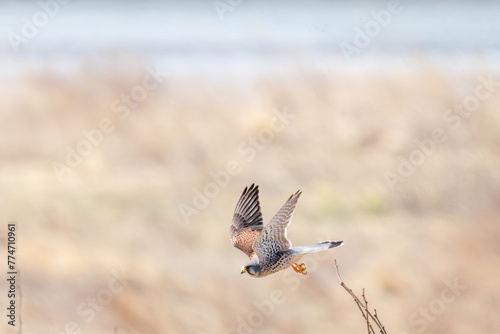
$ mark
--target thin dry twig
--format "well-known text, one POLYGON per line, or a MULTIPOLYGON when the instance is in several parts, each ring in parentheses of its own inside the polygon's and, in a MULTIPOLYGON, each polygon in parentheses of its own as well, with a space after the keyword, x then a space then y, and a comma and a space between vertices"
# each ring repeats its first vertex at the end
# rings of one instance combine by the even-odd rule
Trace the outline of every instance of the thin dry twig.
MULTIPOLYGON (((364 308, 365 314, 369 314, 368 307, 368 303, 365 296, 365 290, 363 287, 362 294, 362 295, 364 303, 364 308)), ((365 317, 367 324, 368 333, 374 333, 374 331, 369 321, 369 318, 366 316, 365 316, 365 317)))
POLYGON ((383 333, 386 333, 385 328, 380 321, 378 317, 378 315, 376 309, 374 309, 374 316, 375 318, 381 326, 383 331, 385 332, 383 333))
POLYGON ((341 277, 339 273, 338 265, 336 259, 334 261, 337 275, 341 285, 353 298, 361 313, 363 317, 366 321, 367 326, 368 334, 376 334, 370 322, 370 319, 377 325, 380 330, 380 334, 387 334, 385 328, 382 324, 377 314, 376 309, 374 309, 374 315, 370 312, 367 306, 368 304, 365 294, 364 287, 362 294, 363 302, 357 297, 351 289, 346 286, 341 277))

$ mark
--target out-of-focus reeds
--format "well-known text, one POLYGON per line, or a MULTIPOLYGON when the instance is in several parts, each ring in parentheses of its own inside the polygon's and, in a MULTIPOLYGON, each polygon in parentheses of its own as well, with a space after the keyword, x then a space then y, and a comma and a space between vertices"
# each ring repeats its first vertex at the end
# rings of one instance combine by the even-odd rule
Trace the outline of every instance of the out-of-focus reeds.
POLYGON ((352 290, 368 289, 389 333, 449 333, 492 332, 498 327, 500 256, 500 153, 500 91, 491 93, 466 117, 448 111, 474 94, 485 72, 473 77, 450 77, 433 70, 380 77, 326 77, 315 73, 246 82, 220 83, 201 78, 168 78, 122 120, 112 104, 140 83, 146 72, 104 74, 89 67, 75 75, 40 74, 1 84, 0 131, 1 222, 16 221, 19 227, 19 259, 23 292, 23 330, 27 333, 60 333, 74 327, 88 333, 111 333, 116 329, 125 333, 273 333, 360 332, 366 329, 349 297, 337 283, 332 258, 336 257, 352 290), (344 240, 346 245, 333 251, 330 258, 309 259, 317 264, 304 280, 290 270, 259 280, 240 276, 240 267, 246 260, 243 254, 230 246, 228 232, 232 212, 242 188, 254 182, 260 185, 262 209, 266 223, 290 194, 301 188, 303 193, 287 235, 297 245, 332 239, 344 240), (52 163, 66 164, 68 148, 73 149, 106 117, 115 125, 77 166, 58 179, 52 163), (241 169, 186 221, 178 208, 181 203, 194 208, 193 199, 233 159, 241 169), (254 147, 250 144, 283 109, 293 115, 288 124, 254 147), (401 162, 422 149, 424 162, 418 164, 391 188, 386 175, 398 175, 401 162), (447 139, 425 152, 419 145, 440 129, 447 139), (451 115, 460 116, 459 126, 446 120, 451 115), (253 147, 253 154, 243 152, 242 145, 253 147), (272 301, 273 293, 281 295, 279 303, 272 301), (445 290, 458 283, 455 291, 445 290))

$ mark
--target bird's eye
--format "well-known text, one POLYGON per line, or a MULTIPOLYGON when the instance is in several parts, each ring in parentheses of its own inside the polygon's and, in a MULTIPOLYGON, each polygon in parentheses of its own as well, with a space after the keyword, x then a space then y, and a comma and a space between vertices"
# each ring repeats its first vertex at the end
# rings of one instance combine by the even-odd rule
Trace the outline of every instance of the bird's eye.
POLYGON ((248 265, 247 267, 246 265, 245 270, 248 271, 250 267, 248 265))

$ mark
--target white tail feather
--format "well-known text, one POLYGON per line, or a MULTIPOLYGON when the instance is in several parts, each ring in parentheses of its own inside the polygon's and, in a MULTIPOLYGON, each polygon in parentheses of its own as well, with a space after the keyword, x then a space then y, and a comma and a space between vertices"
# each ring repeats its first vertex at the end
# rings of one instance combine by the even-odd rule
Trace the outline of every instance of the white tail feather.
POLYGON ((326 242, 321 242, 317 244, 308 246, 301 246, 291 247, 290 250, 293 254, 303 254, 316 252, 324 250, 335 247, 341 246, 343 243, 343 241, 336 242, 328 241, 324 241, 326 242))

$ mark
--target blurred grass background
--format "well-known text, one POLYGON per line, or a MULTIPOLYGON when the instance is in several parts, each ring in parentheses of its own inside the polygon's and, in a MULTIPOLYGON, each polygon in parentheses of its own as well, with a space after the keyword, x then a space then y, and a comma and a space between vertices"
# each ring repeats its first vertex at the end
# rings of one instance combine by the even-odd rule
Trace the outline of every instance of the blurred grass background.
MULTIPOLYGON (((498 329, 500 305, 500 224, 500 94, 497 88, 467 117, 448 111, 476 93, 481 78, 499 81, 497 32, 487 24, 497 22, 494 2, 441 4, 403 3, 404 11, 349 63, 337 50, 338 42, 352 40, 354 29, 372 19, 371 11, 386 9, 387 3, 314 2, 320 7, 243 1, 222 20, 211 4, 193 1, 181 9, 151 1, 110 3, 70 2, 17 53, 0 41, 0 224, 0 249, 6 249, 6 225, 17 222, 17 264, 20 272, 23 333, 341 333, 366 333, 366 325, 350 296, 339 285, 332 260, 337 259, 344 282, 359 295, 365 287, 370 309, 375 307, 389 334, 493 333, 498 329), (304 191, 287 234, 295 246, 327 240, 344 240, 344 247, 304 258, 310 273, 305 278, 289 269, 261 280, 239 275, 246 256, 230 245, 228 233, 234 207, 243 189, 253 183, 258 183, 265 224, 295 190, 304 191), (412 174, 391 188, 386 179, 387 172, 397 174, 402 159, 407 160, 437 128, 447 136, 412 174), (125 117, 115 111, 113 104, 141 84, 151 67, 172 73, 125 117), (57 176, 53 163, 66 164, 68 149, 76 150, 86 138, 83 132, 96 130, 108 118, 114 126, 77 166, 57 176), (234 160, 240 168, 206 205, 186 220, 179 208, 193 205, 194 196, 213 182, 211 174, 223 171, 234 160), (269 128, 277 114, 287 112, 294 117, 260 149, 249 152, 252 141, 269 128)), ((22 17, 30 18, 41 9, 38 3, 25 1, 0 12, 0 28, 5 34, 21 31, 22 17)), ((1 279, 0 305, 5 311, 7 282, 1 279)), ((1 333, 19 333, 3 320, 1 333)))
POLYGON ((0 111, 2 204, 2 222, 18 222, 18 247, 23 297, 23 329, 25 333, 64 333, 66 324, 74 321, 82 332, 117 333, 246 333, 243 323, 258 308, 253 304, 268 300, 275 289, 283 292, 283 301, 254 329, 256 333, 365 332, 365 324, 348 294, 339 286, 332 262, 337 257, 344 281, 358 293, 364 286, 371 306, 376 308, 389 333, 417 333, 424 325, 410 321, 411 315, 439 299, 448 279, 468 287, 424 326, 427 333, 493 332, 498 324, 499 276, 500 135, 498 114, 500 95, 494 92, 457 130, 449 130, 441 115, 455 103, 459 103, 478 85, 477 76, 452 78, 432 69, 413 74, 352 78, 334 78, 307 71, 292 77, 259 78, 244 85, 218 85, 202 79, 167 80, 121 122, 110 109, 110 103, 138 83, 146 73, 104 75, 84 69, 72 78, 48 72, 19 78, 15 83, 3 83, 0 111), (318 261, 317 267, 298 285, 291 269, 260 280, 239 275, 246 256, 229 245, 228 230, 234 206, 244 187, 254 182, 260 185, 263 212, 266 223, 289 195, 299 189, 304 190, 288 234, 295 246, 329 239, 345 241, 345 245, 318 261), (110 117, 116 126, 81 164, 59 182, 50 164, 55 161, 64 163, 66 144, 74 148, 83 138, 82 131, 96 128, 103 117, 110 117), (391 192, 383 173, 397 171, 399 155, 406 158, 416 147, 414 141, 428 138, 435 127, 447 129, 449 140, 436 146, 435 152, 391 192), (195 188, 203 191, 213 172, 224 170, 229 160, 239 161, 241 170, 204 209, 184 222, 178 204, 192 205, 195 188), (296 116, 248 163, 237 147, 268 126, 275 109, 288 111, 296 116), (78 306, 106 289, 116 269, 133 277, 89 323, 77 311, 78 306))

